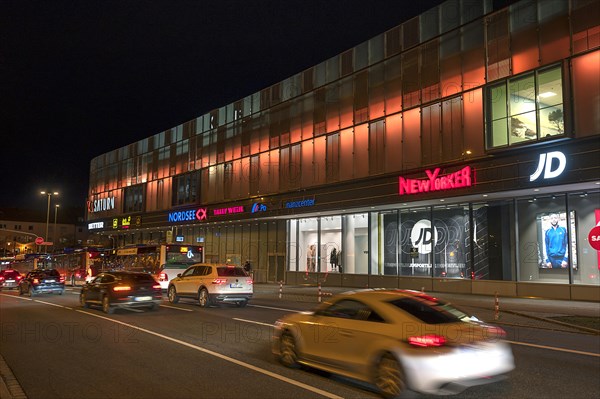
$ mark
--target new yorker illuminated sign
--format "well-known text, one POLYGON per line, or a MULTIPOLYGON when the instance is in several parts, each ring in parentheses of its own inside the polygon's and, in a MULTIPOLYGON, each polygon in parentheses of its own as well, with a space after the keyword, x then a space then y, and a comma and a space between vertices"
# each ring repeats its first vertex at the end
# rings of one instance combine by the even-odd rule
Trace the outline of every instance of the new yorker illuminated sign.
POLYGON ((201 221, 207 219, 207 208, 201 208, 197 209, 184 211, 176 211, 168 213, 168 222, 177 222, 192 221, 196 220, 201 221))
POLYGON ((473 170, 470 166, 466 166, 459 171, 444 175, 440 175, 441 168, 437 168, 432 171, 430 170, 425 171, 427 178, 421 179, 415 179, 399 177, 399 195, 424 193, 436 191, 456 189, 473 186, 473 181, 472 174, 473 170))

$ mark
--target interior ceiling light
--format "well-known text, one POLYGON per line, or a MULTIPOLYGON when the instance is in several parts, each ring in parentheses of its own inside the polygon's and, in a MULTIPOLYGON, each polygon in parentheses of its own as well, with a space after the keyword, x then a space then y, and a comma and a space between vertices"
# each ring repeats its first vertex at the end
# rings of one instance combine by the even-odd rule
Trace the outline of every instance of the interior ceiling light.
POLYGON ((557 94, 551 91, 548 91, 546 92, 541 93, 537 96, 540 98, 546 98, 554 96, 557 94))

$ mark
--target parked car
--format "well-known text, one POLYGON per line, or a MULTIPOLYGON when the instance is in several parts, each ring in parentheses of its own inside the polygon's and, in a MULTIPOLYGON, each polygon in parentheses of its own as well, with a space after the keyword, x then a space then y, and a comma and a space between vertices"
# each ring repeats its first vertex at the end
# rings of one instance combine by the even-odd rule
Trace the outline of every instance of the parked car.
POLYGON ((80 304, 86 308, 92 305, 96 305, 101 306, 103 311, 108 314, 113 313, 116 308, 147 308, 151 310, 157 310, 162 299, 162 292, 159 284, 152 275, 142 272, 120 271, 108 271, 99 273, 94 279, 84 285, 81 290, 80 297, 80 304))
POLYGON ((438 299, 416 291, 369 289, 339 294, 317 307, 314 311, 290 314, 277 321, 272 342, 272 351, 283 365, 289 367, 308 366, 347 377, 372 383, 385 398, 394 398, 409 390, 432 394, 455 394, 471 386, 497 381, 515 368, 511 348, 503 339, 505 332, 500 328, 483 323, 450 305, 438 299))
POLYGON ((65 286, 64 277, 60 275, 59 271, 55 269, 36 269, 27 273, 25 277, 20 280, 19 287, 19 294, 23 296, 26 292, 30 297, 40 293, 57 293, 60 295, 64 294, 65 286))
POLYGON ((6 288, 10 289, 14 288, 18 288, 20 280, 22 279, 22 275, 17 271, 13 269, 7 269, 0 271, 0 288, 6 288))
POLYGON ((178 274, 183 273, 188 267, 192 265, 191 263, 166 263, 168 264, 163 264, 157 274, 157 278, 163 290, 167 291, 171 279, 175 278, 178 274))
POLYGON ((218 264, 209 264, 199 263, 191 266, 171 280, 168 287, 168 298, 171 303, 178 303, 180 298, 188 298, 197 300, 201 307, 207 307, 213 304, 222 303, 232 303, 240 307, 246 306, 253 294, 253 282, 251 277, 240 267, 232 265, 218 264))

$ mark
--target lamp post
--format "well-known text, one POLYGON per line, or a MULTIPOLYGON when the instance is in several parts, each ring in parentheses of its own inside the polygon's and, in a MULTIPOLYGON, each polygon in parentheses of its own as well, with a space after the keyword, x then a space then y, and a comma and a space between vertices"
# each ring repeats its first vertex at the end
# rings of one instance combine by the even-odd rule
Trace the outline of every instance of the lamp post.
POLYGON ((47 211, 46 226, 44 239, 47 240, 48 238, 48 232, 49 220, 50 208, 51 196, 53 195, 57 195, 60 193, 56 192, 51 192, 41 191, 40 193, 43 195, 47 195, 47 211))
POLYGON ((56 244, 54 244, 55 241, 56 243, 57 237, 56 231, 57 223, 57 215, 58 209, 60 206, 59 204, 55 204, 54 224, 53 230, 53 252, 56 252, 56 244))

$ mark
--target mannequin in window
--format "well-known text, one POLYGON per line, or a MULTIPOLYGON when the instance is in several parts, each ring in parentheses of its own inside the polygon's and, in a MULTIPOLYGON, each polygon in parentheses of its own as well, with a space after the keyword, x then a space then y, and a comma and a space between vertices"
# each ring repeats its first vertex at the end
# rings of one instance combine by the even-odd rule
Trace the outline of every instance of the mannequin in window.
POLYGON ((315 272, 316 248, 314 244, 310 244, 308 249, 307 258, 307 270, 310 272, 315 272))
POLYGON ((338 262, 338 258, 337 249, 335 248, 331 251, 330 256, 330 260, 331 270, 337 270, 338 262))

